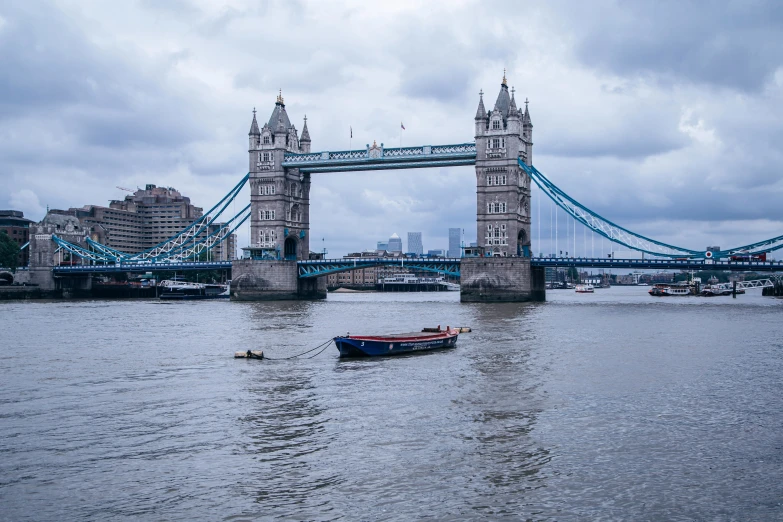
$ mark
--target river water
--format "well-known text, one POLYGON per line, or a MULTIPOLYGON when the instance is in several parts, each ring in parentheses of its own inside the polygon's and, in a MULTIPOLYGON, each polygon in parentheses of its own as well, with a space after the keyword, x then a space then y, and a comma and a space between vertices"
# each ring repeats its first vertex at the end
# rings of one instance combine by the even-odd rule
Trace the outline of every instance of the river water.
POLYGON ((736 298, 651 298, 644 287, 617 287, 588 294, 549 290, 547 304, 459 304, 459 293, 331 294, 326 301, 273 303, 121 301, 0 302, 0 520, 413 520, 783 520, 783 300, 760 297, 760 289, 736 298), (250 361, 232 358, 234 350, 263 349, 269 357, 285 357, 311 348, 338 334, 398 332, 438 325, 472 326, 453 350, 374 360, 339 360, 334 346, 312 359, 250 361))

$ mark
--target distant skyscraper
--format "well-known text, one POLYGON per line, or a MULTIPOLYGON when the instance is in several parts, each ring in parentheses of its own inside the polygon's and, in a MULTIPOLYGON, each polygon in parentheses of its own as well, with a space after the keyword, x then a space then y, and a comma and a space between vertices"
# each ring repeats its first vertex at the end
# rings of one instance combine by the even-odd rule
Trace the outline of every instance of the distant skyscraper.
POLYGON ((408 242, 407 253, 413 253, 420 257, 423 253, 422 234, 421 232, 408 232, 408 236, 407 240, 408 242))
POLYGON ((392 252, 402 252, 402 241, 400 237, 395 233, 389 238, 387 251, 392 252))
POLYGON ((461 228, 449 228, 449 239, 448 258, 457 258, 461 257, 460 241, 461 233, 461 228))
POLYGON ((378 241, 377 244, 377 250, 388 250, 388 242, 384 241, 378 241))

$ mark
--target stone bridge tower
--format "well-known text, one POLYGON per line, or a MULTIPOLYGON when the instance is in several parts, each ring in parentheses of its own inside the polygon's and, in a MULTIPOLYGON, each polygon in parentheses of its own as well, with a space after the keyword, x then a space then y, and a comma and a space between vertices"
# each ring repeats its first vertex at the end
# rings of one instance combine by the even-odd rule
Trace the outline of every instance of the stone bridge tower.
POLYGON ((532 166, 532 125, 526 101, 524 112, 517 107, 513 89, 509 93, 505 72, 493 109, 487 112, 481 92, 475 121, 477 200, 477 244, 483 248, 484 257, 463 257, 461 261, 461 302, 516 302, 545 299, 545 280, 543 268, 531 266, 531 180, 518 163, 519 159, 532 166))
POLYGON ((524 111, 517 108, 513 87, 510 95, 505 72, 497 99, 491 112, 485 109, 482 91, 475 119, 475 136, 477 152, 476 170, 477 188, 477 242, 487 255, 498 257, 514 256, 531 257, 531 221, 530 217, 531 195, 530 178, 518 165, 519 157, 527 164, 532 166, 532 125, 526 101, 524 111))
POLYGON ((279 94, 268 122, 259 128, 254 110, 249 136, 249 163, 251 198, 250 246, 246 247, 253 259, 283 260, 307 259, 309 254, 309 208, 310 174, 300 174, 299 169, 289 169, 282 166, 285 152, 300 153, 310 152, 310 137, 305 116, 301 137, 287 115, 283 97, 279 94))

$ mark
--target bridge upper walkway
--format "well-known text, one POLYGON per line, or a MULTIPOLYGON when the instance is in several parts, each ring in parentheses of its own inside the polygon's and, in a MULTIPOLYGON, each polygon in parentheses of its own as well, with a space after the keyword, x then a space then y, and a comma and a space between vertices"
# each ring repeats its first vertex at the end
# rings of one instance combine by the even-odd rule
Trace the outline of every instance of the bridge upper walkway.
POLYGON ((328 151, 302 154, 298 153, 286 153, 282 166, 288 168, 296 168, 305 173, 353 171, 362 170, 379 170, 474 165, 476 161, 476 143, 464 143, 449 145, 430 145, 398 148, 370 147, 363 150, 355 150, 331 152, 328 151))

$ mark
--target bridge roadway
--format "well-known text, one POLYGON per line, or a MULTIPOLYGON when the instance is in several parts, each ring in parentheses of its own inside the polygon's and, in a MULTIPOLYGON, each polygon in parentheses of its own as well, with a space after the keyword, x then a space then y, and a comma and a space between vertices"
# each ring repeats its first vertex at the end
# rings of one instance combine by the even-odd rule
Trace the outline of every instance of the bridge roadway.
POLYGON ((97 273, 138 272, 161 271, 185 271, 204 270, 231 269, 232 265, 232 261, 220 261, 216 262, 189 262, 167 263, 127 263, 96 265, 82 265, 56 266, 51 269, 55 275, 69 275, 97 273))
POLYGON ((783 261, 731 261, 727 259, 667 259, 663 258, 637 259, 589 258, 558 258, 536 257, 531 260, 532 266, 555 267, 563 267, 619 269, 654 270, 717 271, 756 272, 783 272, 783 261))
MULTIPOLYGON (((783 261, 751 261, 662 259, 561 258, 535 257, 531 259, 531 266, 544 267, 565 267, 610 269, 702 271, 707 270, 745 272, 783 272, 783 261)), ((349 258, 348 259, 304 260, 298 262, 299 278, 308 278, 319 277, 333 273, 376 266, 398 266, 459 277, 460 258, 349 258)), ((213 270, 231 268, 231 261, 212 262, 146 263, 103 265, 54 266, 52 270, 57 275, 71 275, 95 273, 213 270)))

